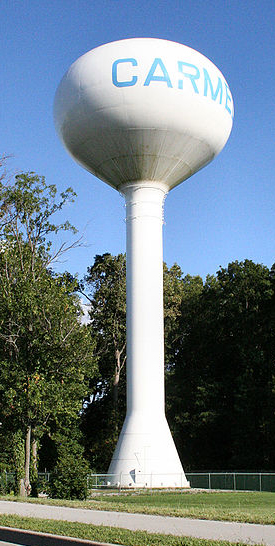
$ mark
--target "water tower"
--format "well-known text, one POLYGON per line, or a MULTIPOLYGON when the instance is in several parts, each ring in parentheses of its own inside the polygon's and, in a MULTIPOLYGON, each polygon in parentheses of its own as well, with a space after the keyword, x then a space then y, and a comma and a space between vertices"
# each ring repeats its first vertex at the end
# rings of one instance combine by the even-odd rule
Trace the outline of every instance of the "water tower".
POLYGON ((65 147, 75 160, 86 169, 124 195, 126 204, 127 254, 127 415, 109 469, 111 485, 120 483, 123 487, 189 487, 165 417, 164 398, 163 275, 162 227, 164 198, 170 190, 210 162, 223 148, 231 132, 233 115, 233 101, 227 82, 212 62, 196 51, 181 44, 159 39, 135 38, 105 44, 83 55, 67 71, 56 92, 54 112, 57 131, 65 147))

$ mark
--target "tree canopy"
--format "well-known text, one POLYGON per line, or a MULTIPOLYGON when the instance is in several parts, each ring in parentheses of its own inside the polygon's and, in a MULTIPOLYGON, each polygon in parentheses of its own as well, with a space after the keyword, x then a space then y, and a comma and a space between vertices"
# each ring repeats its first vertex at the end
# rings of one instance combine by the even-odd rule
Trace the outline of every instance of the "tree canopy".
POLYGON ((61 202, 55 203, 56 189, 53 185, 47 186, 44 179, 31 173, 16 176, 13 184, 1 184, 0 189, 1 214, 0 249, 0 356, 1 360, 0 377, 0 419, 3 429, 22 434, 24 440, 25 462, 24 482, 26 491, 30 489, 29 473, 31 453, 31 446, 47 431, 54 432, 58 427, 67 425, 79 417, 83 399, 87 395, 90 379, 94 374, 96 367, 93 352, 93 343, 86 327, 80 324, 81 310, 79 299, 75 294, 75 281, 68 282, 68 276, 54 274, 49 267, 53 260, 69 248, 64 243, 55 253, 51 253, 52 243, 49 237, 61 230, 75 229, 66 222, 60 225, 52 224, 52 215, 61 209, 74 194, 70 188, 61 195, 61 202))
POLYGON ((274 413, 275 409, 274 386, 275 373, 274 350, 274 281, 268 267, 246 260, 242 262, 234 262, 218 271, 216 278, 208 278, 200 294, 193 294, 189 302, 183 301, 181 314, 178 320, 178 336, 177 351, 168 381, 168 390, 170 398, 169 418, 181 456, 189 468, 196 469, 228 470, 233 469, 269 469, 274 467, 274 451, 271 446, 274 440, 274 413))

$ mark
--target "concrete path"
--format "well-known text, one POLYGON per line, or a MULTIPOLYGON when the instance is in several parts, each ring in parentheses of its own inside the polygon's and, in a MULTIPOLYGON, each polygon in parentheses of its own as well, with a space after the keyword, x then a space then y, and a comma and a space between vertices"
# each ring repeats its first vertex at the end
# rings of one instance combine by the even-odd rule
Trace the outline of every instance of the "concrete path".
POLYGON ((248 544, 262 544, 268 546, 275 546, 275 526, 271 525, 264 525, 240 523, 223 522, 172 517, 168 517, 138 514, 132 514, 120 512, 104 511, 70 508, 36 504, 5 501, 0 501, 0 513, 5 514, 15 514, 23 516, 47 519, 63 520, 115 527, 119 527, 134 530, 145 530, 152 533, 158 533, 209 539, 216 540, 225 540, 233 542, 242 542, 248 544))

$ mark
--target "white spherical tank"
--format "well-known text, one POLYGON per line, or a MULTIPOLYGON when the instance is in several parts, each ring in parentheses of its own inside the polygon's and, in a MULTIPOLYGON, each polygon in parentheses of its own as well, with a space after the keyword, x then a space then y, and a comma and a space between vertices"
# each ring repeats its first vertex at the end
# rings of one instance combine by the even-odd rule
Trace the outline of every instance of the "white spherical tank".
POLYGON ((119 41, 101 46, 85 54, 72 65, 62 80, 56 93, 54 111, 56 128, 65 147, 78 163, 123 194, 126 202, 127 310, 127 415, 108 472, 108 484, 126 487, 189 487, 165 417, 164 390, 163 263, 162 233, 164 197, 170 189, 189 177, 208 163, 221 151, 231 133, 233 114, 233 101, 228 85, 220 71, 206 57, 184 45, 160 39, 139 38, 119 41))
POLYGON ((231 131, 233 114, 233 100, 226 80, 213 63, 200 53, 184 45, 160 39, 134 38, 106 44, 88 52, 78 59, 69 69, 62 80, 56 94, 54 112, 56 128, 67 150, 80 164, 92 173, 117 189, 124 183, 142 180, 161 181, 170 189, 189 177, 208 163, 220 152, 227 140, 231 131))

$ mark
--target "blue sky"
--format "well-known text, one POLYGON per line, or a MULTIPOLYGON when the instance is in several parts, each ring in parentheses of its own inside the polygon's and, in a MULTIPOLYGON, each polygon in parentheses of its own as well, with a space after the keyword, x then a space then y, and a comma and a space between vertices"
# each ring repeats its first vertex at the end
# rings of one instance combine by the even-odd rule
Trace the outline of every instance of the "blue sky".
POLYGON ((52 107, 55 91, 65 71, 80 55, 104 43, 129 37, 157 37, 182 43, 199 51, 213 61, 228 81, 235 102, 235 119, 230 139, 221 154, 207 167, 170 192, 165 202, 164 258, 170 267, 176 261, 184 272, 205 277, 206 273, 214 274, 220 266, 226 267, 229 261, 251 259, 270 267, 275 261, 275 219, 274 208, 275 186, 275 109, 274 105, 275 71, 275 0, 213 0, 209 2, 198 0, 145 0, 100 0, 2 0, 0 22, 1 50, 0 76, 1 80, 0 121, 1 147, 0 152, 12 155, 9 165, 10 171, 33 171, 46 177, 48 183, 55 183, 60 191, 71 185, 78 194, 77 200, 64 210, 64 216, 79 229, 87 246, 73 251, 56 267, 58 271, 68 270, 83 276, 95 255, 107 252, 114 254, 125 251, 124 202, 117 192, 84 170, 71 159, 60 143, 54 129, 52 107))

